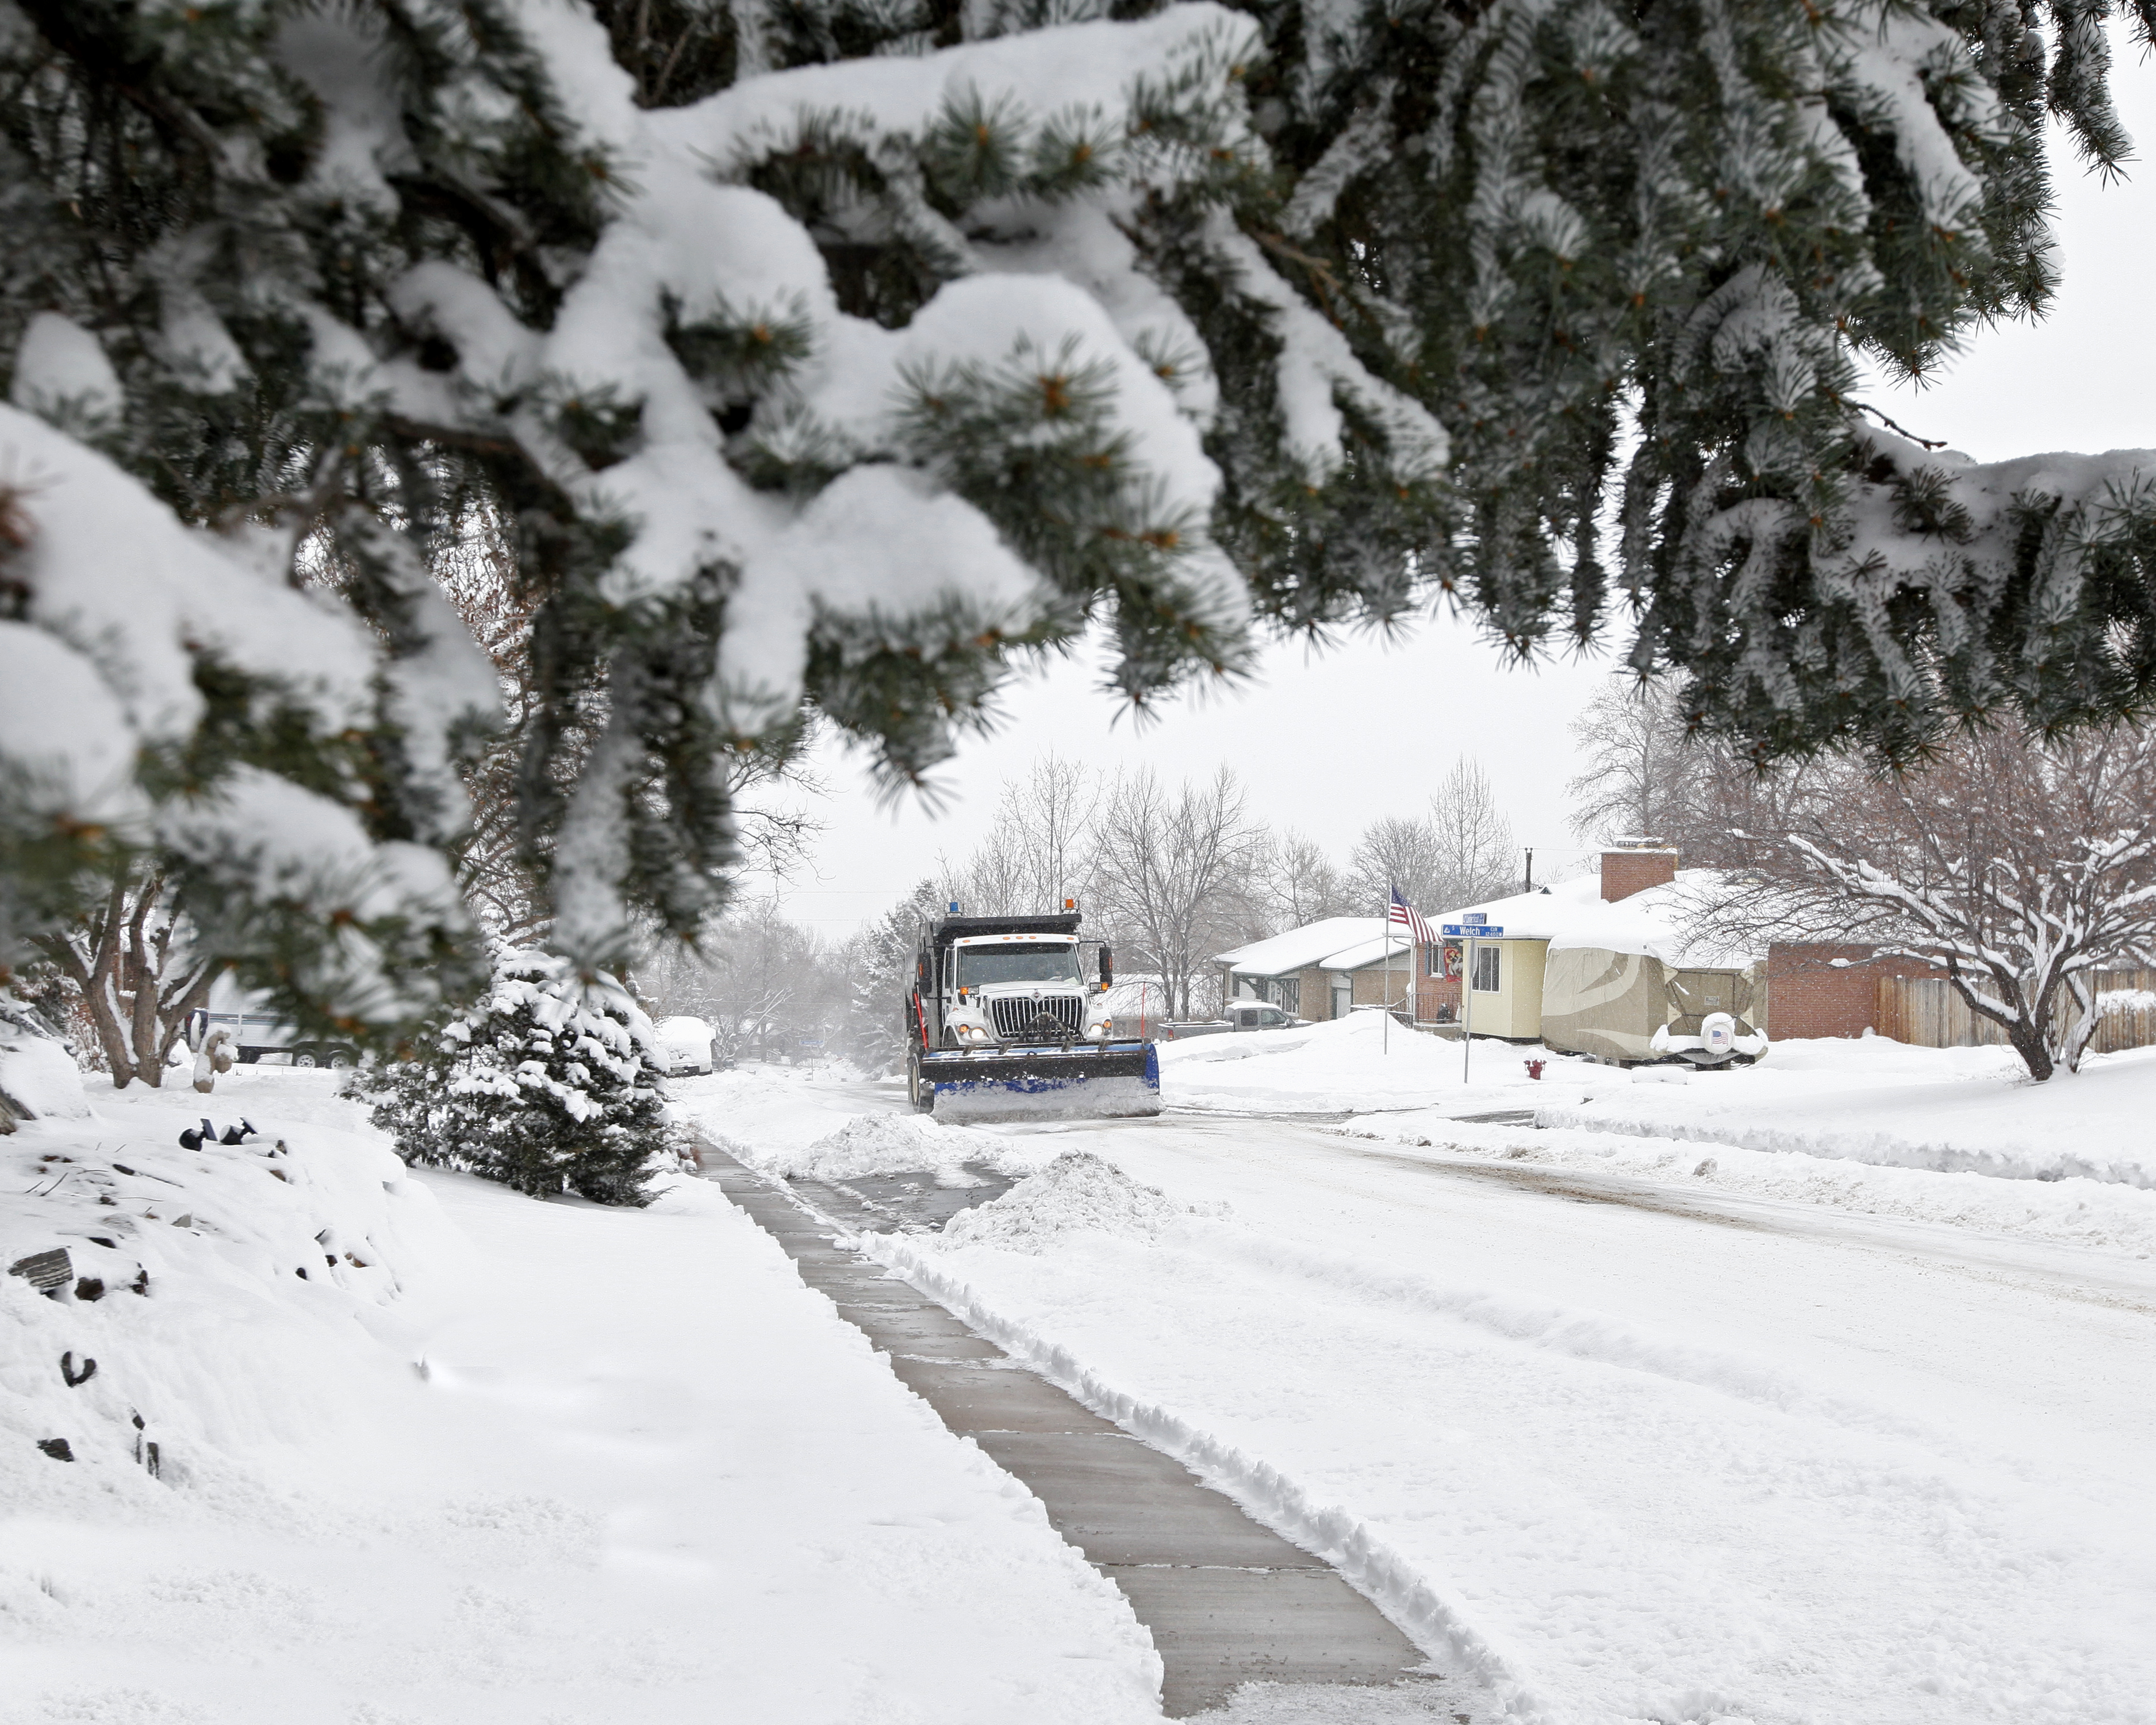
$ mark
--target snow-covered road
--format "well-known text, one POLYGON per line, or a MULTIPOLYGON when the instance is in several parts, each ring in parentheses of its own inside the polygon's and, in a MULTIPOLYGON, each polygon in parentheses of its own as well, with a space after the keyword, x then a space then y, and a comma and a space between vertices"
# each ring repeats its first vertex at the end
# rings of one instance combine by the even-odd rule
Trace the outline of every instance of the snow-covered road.
MULTIPOLYGON (((1697 1183, 1495 1171, 1488 1161, 1361 1143, 1305 1123, 1178 1115, 1150 1122, 996 1129, 1015 1152, 1087 1151, 1183 1204, 1230 1210, 1131 1229, 1056 1227, 1051 1209, 972 1244, 922 1235, 894 1241, 888 1255, 1282 1525, 1326 1532, 1380 1594, 1484 1655, 1521 1712, 1554 1721, 2015 1722, 2156 1721, 2156 1269, 2141 1259, 1804 1204, 1702 1195, 1697 1183)), ((798 1082, 763 1105, 766 1139, 828 1132, 835 1111, 877 1106, 859 1086, 820 1094, 798 1082)))

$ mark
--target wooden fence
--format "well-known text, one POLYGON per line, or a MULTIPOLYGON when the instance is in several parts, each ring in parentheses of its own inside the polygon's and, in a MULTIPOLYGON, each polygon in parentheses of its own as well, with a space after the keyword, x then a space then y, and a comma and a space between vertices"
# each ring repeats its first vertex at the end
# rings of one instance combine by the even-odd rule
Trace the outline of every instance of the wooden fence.
MULTIPOLYGON (((1877 1033, 1915 1045, 1940 1047, 2004 1045, 2008 1040, 2000 1026, 1973 1013, 1950 982, 1942 977, 1881 978, 1878 983, 1877 1033)), ((2107 1053, 2156 1044, 2156 970, 2134 969, 2097 972, 2092 978, 2098 994, 2114 997, 2088 1047, 2091 1052, 2107 1053)), ((2055 1010, 2063 1026, 2071 1014, 2071 999, 2062 992, 2055 999, 2055 1010)))

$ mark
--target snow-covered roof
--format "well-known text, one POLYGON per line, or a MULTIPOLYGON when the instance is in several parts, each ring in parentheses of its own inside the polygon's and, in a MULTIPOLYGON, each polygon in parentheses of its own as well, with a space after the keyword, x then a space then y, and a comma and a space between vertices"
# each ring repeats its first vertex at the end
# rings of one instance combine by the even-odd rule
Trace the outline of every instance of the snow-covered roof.
POLYGON ((1323 962, 1327 968, 1346 971, 1383 962, 1389 952, 1398 968, 1400 960, 1411 961, 1411 947, 1403 930, 1394 927, 1389 937, 1383 934, 1334 953, 1323 962))
POLYGON ((1460 923, 1471 912, 1482 912, 1490 926, 1503 927, 1506 937, 1548 941, 1552 950, 1593 949, 1650 955, 1673 965, 1726 967, 1748 964, 1754 955, 1736 952, 1697 932, 1703 912, 1736 884, 1721 870, 1678 870, 1675 880, 1636 892, 1613 903, 1601 899, 1599 877, 1591 874, 1545 889, 1462 907, 1429 919, 1434 926, 1460 923))
POLYGON ((1590 874, 1551 886, 1427 915, 1426 919, 1434 929, 1450 924, 1461 924, 1467 915, 1481 913, 1490 926, 1503 928, 1505 938, 1550 940, 1609 907, 1600 900, 1599 878, 1590 874))
POLYGON ((1238 973, 1276 977, 1312 968, 1346 968, 1334 963, 1336 956, 1380 941, 1386 925, 1383 917, 1374 916, 1330 917, 1216 956, 1214 962, 1238 973))

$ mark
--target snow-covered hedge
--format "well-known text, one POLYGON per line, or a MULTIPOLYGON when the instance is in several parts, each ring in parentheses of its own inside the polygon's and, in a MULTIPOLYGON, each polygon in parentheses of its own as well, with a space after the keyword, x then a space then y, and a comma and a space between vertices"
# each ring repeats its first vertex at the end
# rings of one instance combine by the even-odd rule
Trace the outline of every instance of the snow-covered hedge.
POLYGON ((504 959, 485 997, 427 1035, 415 1056, 371 1068, 355 1085, 374 1100, 373 1122, 391 1134, 406 1162, 463 1168, 538 1198, 569 1191, 604 1204, 639 1204, 655 1162, 670 1154, 660 1056, 649 1020, 611 977, 585 982, 562 959, 524 952, 504 959))

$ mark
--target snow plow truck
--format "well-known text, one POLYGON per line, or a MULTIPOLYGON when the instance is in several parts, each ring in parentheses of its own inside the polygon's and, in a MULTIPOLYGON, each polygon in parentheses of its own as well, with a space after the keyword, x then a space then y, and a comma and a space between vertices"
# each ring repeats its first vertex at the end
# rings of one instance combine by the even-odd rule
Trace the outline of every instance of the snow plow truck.
POLYGON ((1107 1002, 1113 980, 1112 957, 1105 942, 1081 940, 1075 906, 1057 914, 1019 916, 967 916, 952 911, 924 927, 906 1005, 910 1096, 916 1111, 959 1120, 1147 1116, 1161 1111, 1158 1059, 1152 1043, 1117 1030, 1107 1002), (1087 981, 1084 953, 1097 949, 1097 976, 1087 981))

